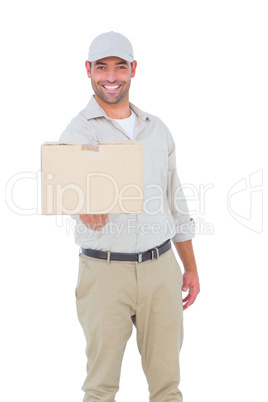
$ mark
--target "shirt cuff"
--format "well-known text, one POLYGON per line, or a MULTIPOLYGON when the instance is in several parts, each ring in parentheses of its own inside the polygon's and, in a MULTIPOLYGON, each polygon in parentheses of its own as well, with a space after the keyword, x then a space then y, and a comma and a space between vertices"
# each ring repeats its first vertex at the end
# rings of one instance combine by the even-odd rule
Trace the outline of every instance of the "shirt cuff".
POLYGON ((181 242, 193 239, 195 236, 195 223, 193 219, 191 217, 189 222, 182 223, 181 225, 176 225, 176 232, 175 236, 171 239, 173 242, 181 242))

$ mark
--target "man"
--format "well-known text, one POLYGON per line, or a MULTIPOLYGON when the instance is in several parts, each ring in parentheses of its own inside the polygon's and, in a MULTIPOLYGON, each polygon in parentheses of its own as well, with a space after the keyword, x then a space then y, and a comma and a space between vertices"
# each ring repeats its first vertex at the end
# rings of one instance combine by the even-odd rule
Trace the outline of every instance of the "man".
POLYGON ((144 166, 144 210, 142 214, 72 215, 76 222, 75 242, 81 246, 78 280, 75 294, 78 316, 84 332, 87 344, 87 376, 82 388, 85 393, 84 402, 113 401, 118 390, 122 358, 134 324, 137 330, 137 342, 142 361, 142 366, 148 382, 151 402, 168 402, 182 401, 182 394, 178 387, 180 379, 179 356, 183 338, 183 311, 194 302, 199 291, 199 281, 192 243, 194 235, 194 223, 189 214, 176 169, 175 144, 171 133, 160 119, 142 111, 129 102, 129 91, 131 80, 135 75, 137 63, 134 59, 132 46, 128 39, 119 33, 109 32, 99 35, 90 45, 88 59, 85 64, 94 92, 86 108, 74 118, 61 136, 60 141, 78 141, 95 144, 103 140, 136 140, 143 144, 144 166), (183 276, 171 246, 172 241, 184 266, 183 276), (182 300, 182 291, 188 291, 188 295, 182 300))

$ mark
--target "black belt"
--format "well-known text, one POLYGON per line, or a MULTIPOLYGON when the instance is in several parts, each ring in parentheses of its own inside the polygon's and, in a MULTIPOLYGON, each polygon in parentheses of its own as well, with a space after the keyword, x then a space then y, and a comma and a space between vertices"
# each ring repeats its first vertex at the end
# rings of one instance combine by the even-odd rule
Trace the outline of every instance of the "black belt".
POLYGON ((93 249, 87 249, 81 248, 81 251, 84 255, 96 258, 107 260, 131 261, 135 261, 140 263, 148 260, 156 258, 162 254, 168 251, 171 247, 171 243, 170 239, 161 245, 143 252, 139 253, 127 253, 109 252, 93 249))

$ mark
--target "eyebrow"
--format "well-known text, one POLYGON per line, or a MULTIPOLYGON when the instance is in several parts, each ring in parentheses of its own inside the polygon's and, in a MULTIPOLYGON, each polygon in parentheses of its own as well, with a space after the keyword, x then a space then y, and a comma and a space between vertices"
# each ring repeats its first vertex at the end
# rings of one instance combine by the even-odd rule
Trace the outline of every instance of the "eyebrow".
MULTIPOLYGON (((115 64, 118 65, 123 65, 121 64, 126 65, 128 64, 127 61, 123 60, 115 64)), ((103 62, 96 61, 95 64, 95 66, 99 65, 103 65, 103 66, 107 65, 107 63, 103 63, 103 62)))
POLYGON ((115 64, 119 65, 123 64, 126 65, 129 63, 127 61, 123 60, 122 61, 115 64))

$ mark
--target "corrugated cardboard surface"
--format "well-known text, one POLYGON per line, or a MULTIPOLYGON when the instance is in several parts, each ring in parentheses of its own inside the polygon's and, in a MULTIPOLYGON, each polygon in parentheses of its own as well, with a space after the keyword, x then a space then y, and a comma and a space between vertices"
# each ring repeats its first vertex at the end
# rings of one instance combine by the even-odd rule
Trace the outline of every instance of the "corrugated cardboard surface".
POLYGON ((143 203, 143 163, 142 144, 133 140, 127 141, 110 141, 100 142, 98 151, 84 150, 81 143, 71 143, 65 144, 57 142, 47 142, 42 145, 42 214, 83 214, 126 213, 142 213, 143 203))

